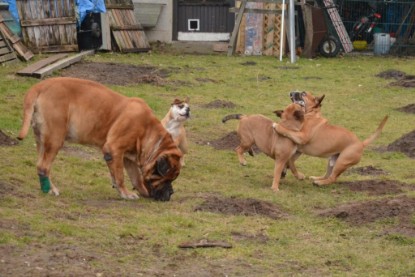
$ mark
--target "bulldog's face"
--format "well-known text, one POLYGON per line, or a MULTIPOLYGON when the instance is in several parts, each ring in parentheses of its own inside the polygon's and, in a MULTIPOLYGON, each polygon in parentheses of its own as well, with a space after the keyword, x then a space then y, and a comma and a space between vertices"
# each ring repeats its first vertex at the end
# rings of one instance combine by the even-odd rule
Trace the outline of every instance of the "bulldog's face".
POLYGON ((173 100, 175 101, 171 104, 171 110, 172 116, 174 120, 182 122, 188 119, 190 116, 189 98, 187 96, 184 101, 177 99, 173 100))
POLYGON ((147 170, 147 171, 144 175, 144 181, 147 192, 148 197, 153 198, 158 201, 169 201, 174 191, 172 186, 172 182, 179 176, 181 167, 180 162, 180 155, 171 154, 162 156, 158 159, 152 169, 147 170))
POLYGON ((321 103, 325 96, 325 95, 320 96, 322 97, 317 97, 313 96, 310 92, 305 92, 293 91, 295 92, 290 92, 290 98, 292 102, 298 104, 304 108, 306 113, 307 113, 314 109, 319 108, 321 107, 321 103))

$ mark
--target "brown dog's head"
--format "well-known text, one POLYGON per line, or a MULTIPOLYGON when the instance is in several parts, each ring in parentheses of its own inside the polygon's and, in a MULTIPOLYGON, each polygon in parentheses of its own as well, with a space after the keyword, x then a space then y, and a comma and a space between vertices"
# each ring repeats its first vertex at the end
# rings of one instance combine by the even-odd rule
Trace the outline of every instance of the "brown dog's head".
POLYGON ((284 110, 277 110, 273 112, 277 115, 277 116, 281 118, 281 120, 280 124, 290 129, 295 130, 300 130, 304 121, 304 117, 305 113, 303 108, 300 104, 292 103, 287 106, 284 110))
POLYGON ((305 92, 293 91, 295 92, 290 92, 290 98, 292 102, 301 105, 304 109, 306 114, 314 110, 320 110, 321 106, 321 102, 322 102, 325 96, 325 95, 318 97, 313 96, 310 92, 305 92))
POLYGON ((145 169, 143 173, 145 188, 147 191, 144 196, 153 198, 158 201, 169 201, 174 191, 172 186, 172 182, 179 176, 181 167, 180 160, 180 151, 176 154, 172 153, 159 156, 157 160, 150 167, 145 169))

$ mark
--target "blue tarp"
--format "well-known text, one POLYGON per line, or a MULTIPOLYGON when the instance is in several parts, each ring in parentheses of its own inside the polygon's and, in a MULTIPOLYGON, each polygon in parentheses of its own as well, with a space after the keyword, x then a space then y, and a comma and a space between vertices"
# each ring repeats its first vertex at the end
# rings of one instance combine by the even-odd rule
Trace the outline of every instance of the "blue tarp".
POLYGON ((76 0, 76 5, 78 8, 79 21, 79 25, 81 24, 87 13, 92 13, 90 12, 97 13, 105 13, 106 11, 104 0, 76 0))
MULTIPOLYGON (((105 13, 106 11, 104 0, 76 0, 76 3, 79 21, 79 26, 83 19, 85 18, 86 14, 91 12, 96 13, 105 13)), ((17 22, 20 22, 16 5, 16 0, 0 0, 9 4, 9 10, 13 17, 17 22)), ((56 2, 61 0, 54 0, 56 2)))
POLYGON ((16 21, 16 22, 20 22, 17 10, 16 4, 16 0, 0 0, 0 2, 8 3, 9 5, 9 11, 13 17, 16 21))

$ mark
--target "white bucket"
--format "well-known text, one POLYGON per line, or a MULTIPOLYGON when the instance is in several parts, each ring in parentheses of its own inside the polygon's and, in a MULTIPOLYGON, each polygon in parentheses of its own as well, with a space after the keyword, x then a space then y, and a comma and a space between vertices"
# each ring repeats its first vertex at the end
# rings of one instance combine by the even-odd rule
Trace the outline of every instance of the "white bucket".
POLYGON ((390 35, 386 33, 375 33, 374 36, 374 54, 377 55, 385 55, 389 53, 390 47, 390 35))

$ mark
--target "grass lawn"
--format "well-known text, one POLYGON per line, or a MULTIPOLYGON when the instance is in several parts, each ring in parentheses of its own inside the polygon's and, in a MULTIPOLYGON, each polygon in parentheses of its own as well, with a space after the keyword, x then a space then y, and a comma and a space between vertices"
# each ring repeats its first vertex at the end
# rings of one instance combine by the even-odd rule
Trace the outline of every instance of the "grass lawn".
MULTIPOLYGON (((144 98, 160 119, 165 115, 174 99, 190 97, 192 118, 186 123, 189 145, 186 165, 173 185, 175 191, 170 202, 157 202, 151 199, 123 200, 111 186, 108 172, 100 150, 69 143, 61 150, 53 164, 52 176, 61 193, 58 197, 42 194, 36 172, 36 148, 32 130, 26 139, 12 146, 22 123, 22 104, 26 90, 40 80, 14 74, 26 66, 24 62, 0 67, 0 187, 0 276, 411 276, 415 274, 415 162, 406 151, 389 151, 392 144, 414 131, 415 113, 398 110, 415 104, 415 88, 401 86, 409 80, 380 77, 379 73, 392 70, 403 72, 406 76, 415 75, 415 58, 349 56, 330 59, 300 59, 294 64, 271 57, 227 57, 223 55, 187 55, 156 51, 138 54, 99 53, 53 75, 96 79, 123 95, 144 98), (271 191, 274 161, 259 152, 253 157, 247 156, 248 166, 240 167, 234 150, 237 121, 221 122, 223 116, 233 113, 253 114, 258 113, 279 121, 272 112, 290 104, 288 93, 294 90, 307 90, 316 95, 325 94, 322 111, 332 124, 346 127, 363 140, 373 133, 384 116, 389 114, 389 119, 380 137, 365 150, 360 163, 342 174, 336 184, 321 188, 313 186, 311 180, 297 180, 290 173, 282 180, 278 194, 271 191), (232 248, 216 247, 179 248, 183 243, 229 243, 232 248)), ((295 164, 307 176, 324 174, 327 160, 303 155, 295 164)), ((406 149, 415 149, 415 137, 405 139, 406 149)))

